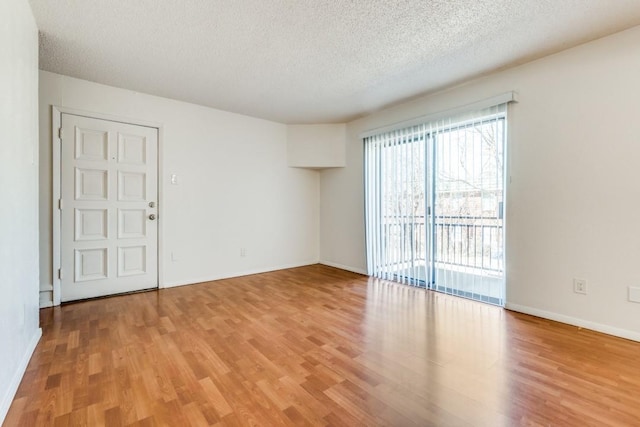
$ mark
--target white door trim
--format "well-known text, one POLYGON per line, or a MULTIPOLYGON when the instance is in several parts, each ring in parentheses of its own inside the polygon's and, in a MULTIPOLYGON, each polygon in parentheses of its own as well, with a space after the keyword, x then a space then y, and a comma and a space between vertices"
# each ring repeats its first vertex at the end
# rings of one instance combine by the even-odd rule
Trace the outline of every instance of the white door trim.
POLYGON ((164 136, 163 127, 161 123, 86 111, 58 106, 52 106, 52 126, 51 130, 52 156, 52 247, 53 306, 61 305, 61 281, 58 275, 61 264, 60 250, 61 244, 61 212, 58 204, 61 197, 61 141, 59 133, 63 113, 92 118, 154 128, 158 130, 158 265, 158 288, 164 288, 163 261, 163 222, 164 214, 163 191, 163 172, 162 168, 163 160, 163 142, 164 136))

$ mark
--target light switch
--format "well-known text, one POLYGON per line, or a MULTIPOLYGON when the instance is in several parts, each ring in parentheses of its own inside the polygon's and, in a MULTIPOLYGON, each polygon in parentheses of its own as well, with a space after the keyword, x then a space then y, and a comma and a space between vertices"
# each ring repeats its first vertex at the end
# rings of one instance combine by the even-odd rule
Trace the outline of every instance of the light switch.
POLYGON ((170 181, 172 185, 177 185, 178 183, 178 178, 177 174, 171 174, 170 181))

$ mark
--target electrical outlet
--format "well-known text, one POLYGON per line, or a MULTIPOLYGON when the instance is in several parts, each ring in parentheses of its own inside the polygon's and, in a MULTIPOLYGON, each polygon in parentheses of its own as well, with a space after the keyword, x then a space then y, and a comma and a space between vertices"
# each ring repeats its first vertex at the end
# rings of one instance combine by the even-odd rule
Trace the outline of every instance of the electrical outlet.
POLYGON ((584 279, 580 279, 574 278, 573 284, 574 286, 574 292, 576 293, 583 294, 587 295, 587 281, 584 279))
POLYGON ((241 248, 240 251, 240 256, 242 257, 246 257, 246 248, 241 248))

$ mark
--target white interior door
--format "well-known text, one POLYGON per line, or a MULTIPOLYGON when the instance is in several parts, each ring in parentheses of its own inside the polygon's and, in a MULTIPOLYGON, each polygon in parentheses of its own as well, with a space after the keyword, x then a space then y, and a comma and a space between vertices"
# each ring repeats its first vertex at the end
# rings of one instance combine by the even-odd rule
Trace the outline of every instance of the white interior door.
POLYGON ((61 204, 60 265, 61 301, 68 301, 158 287, 157 220, 157 156, 158 144, 157 129, 63 113, 61 117, 61 204))

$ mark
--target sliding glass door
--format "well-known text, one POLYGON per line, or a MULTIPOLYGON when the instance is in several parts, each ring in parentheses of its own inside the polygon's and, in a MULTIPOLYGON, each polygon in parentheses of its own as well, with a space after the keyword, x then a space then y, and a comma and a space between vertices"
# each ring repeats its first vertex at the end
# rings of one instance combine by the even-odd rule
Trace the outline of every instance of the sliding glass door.
POLYGON ((424 211, 426 204, 425 190, 426 180, 425 158, 426 148, 424 132, 409 129, 405 131, 396 132, 391 138, 372 139, 368 145, 367 186, 375 197, 368 198, 368 205, 367 209, 376 220, 367 224, 368 246, 368 257, 374 265, 378 276, 413 285, 424 285, 426 276, 425 272, 427 245, 426 241, 427 233, 424 211))
POLYGON ((367 255, 370 274, 416 286, 422 286, 439 291, 501 305, 504 299, 504 152, 506 132, 506 105, 468 116, 413 127, 367 138, 365 142, 365 171, 367 226, 367 255))
POLYGON ((433 240, 431 257, 433 275, 429 286, 437 290, 501 305, 504 286, 504 229, 503 218, 504 196, 504 151, 505 117, 492 117, 480 121, 449 126, 432 134, 433 160, 430 164, 433 178, 433 206, 431 219, 433 240))

